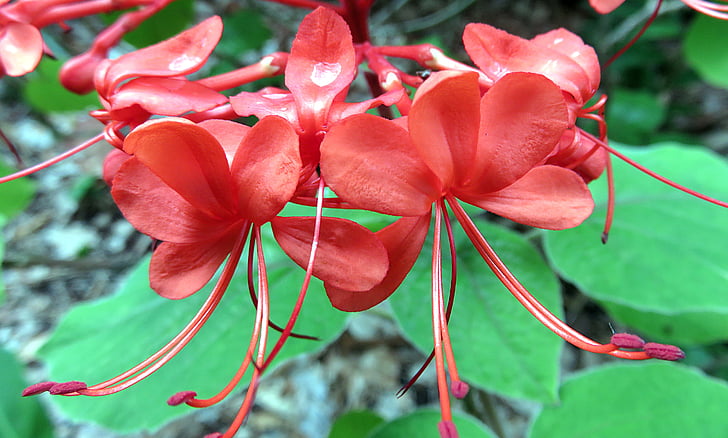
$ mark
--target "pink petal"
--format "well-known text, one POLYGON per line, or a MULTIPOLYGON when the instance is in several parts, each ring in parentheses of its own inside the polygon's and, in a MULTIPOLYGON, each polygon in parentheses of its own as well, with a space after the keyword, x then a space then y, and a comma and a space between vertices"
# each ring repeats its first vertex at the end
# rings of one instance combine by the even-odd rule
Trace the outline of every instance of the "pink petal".
MULTIPOLYGON (((319 242, 313 270, 314 275, 333 287, 353 291, 366 291, 383 281, 389 267, 389 262, 386 248, 373 232, 351 221, 339 218, 323 217, 319 242)), ((275 217, 271 222, 275 238, 286 254, 301 267, 306 268, 310 254, 314 229, 314 217, 275 217)))
POLYGON ((190 296, 206 285, 230 252, 237 236, 233 234, 216 240, 187 244, 181 244, 166 242, 161 243, 153 252, 149 271, 150 285, 160 296, 171 299, 181 299, 190 296))
POLYGON ((419 255, 429 228, 431 215, 429 213, 422 216, 402 218, 391 225, 375 233, 382 242, 387 250, 390 262, 390 267, 383 281, 371 289, 363 292, 354 292, 338 288, 325 284, 327 294, 333 306, 343 311, 354 312, 366 310, 384 301, 396 290, 412 268, 419 255))
POLYGON ((299 150, 298 136, 292 126, 285 119, 275 116, 268 116, 259 121, 249 132, 235 155, 231 169, 237 189, 240 210, 245 217, 260 225, 267 222, 278 213, 293 196, 297 187, 302 165, 299 150))
POLYGON ((408 119, 410 136, 415 147, 426 163, 447 187, 452 185, 457 176, 465 174, 474 157, 477 140, 480 93, 476 74, 450 71, 443 71, 432 74, 417 91, 408 119))
POLYGON ((202 127, 212 134, 221 145, 225 153, 228 162, 231 166, 234 157, 240 145, 249 132, 251 128, 241 123, 234 122, 229 120, 210 119, 198 123, 198 126, 202 127))
POLYGON ((490 78, 495 81, 511 72, 529 72, 542 74, 556 83, 560 88, 573 96, 582 103, 583 89, 591 89, 589 76, 579 64, 566 55, 556 50, 551 50, 543 46, 485 24, 477 23, 471 23, 466 26, 463 36, 463 40, 467 52, 475 64, 490 78))
POLYGON ((156 239, 177 243, 192 243, 217 238, 226 231, 229 225, 201 212, 168 186, 147 167, 135 158, 129 158, 119 169, 114 180, 111 192, 115 202, 128 221, 137 229, 143 233, 156 239))
POLYGON ((11 22, 0 26, 0 76, 3 72, 9 76, 21 76, 34 70, 40 61, 43 53, 43 40, 40 32, 35 26, 25 23, 11 22))
POLYGON ((106 155, 103 163, 102 176, 107 185, 111 187, 113 180, 120 168, 128 159, 133 157, 118 149, 114 148, 106 155))
POLYGON ((194 27, 160 43, 126 54, 112 61, 106 70, 101 84, 97 75, 97 87, 102 95, 110 95, 112 90, 120 83, 130 78, 143 76, 160 77, 182 76, 198 70, 205 63, 217 44, 222 34, 222 20, 217 15, 207 19, 194 27))
POLYGON ((541 163, 555 148, 568 124, 568 112, 562 93, 552 82, 540 75, 529 73, 511 73, 498 81, 482 98, 480 109, 480 128, 477 152, 473 160, 469 162, 468 179, 462 182, 460 186, 470 192, 484 194, 501 189, 513 183, 536 165, 541 163))
POLYGON ((573 171, 559 167, 547 165, 534 168, 523 177, 511 185, 497 192, 483 195, 461 192, 456 192, 455 195, 462 200, 519 223, 535 227, 556 230, 571 228, 580 224, 591 214, 594 205, 591 194, 583 180, 573 171))
POLYGON ((412 147, 407 132, 389 121, 370 114, 360 114, 348 118, 333 126, 322 142, 320 169, 325 181, 337 195, 355 207, 397 216, 419 216, 430 210, 432 203, 441 196, 441 184, 412 147))
POLYGON ((226 217, 236 213, 236 202, 232 178, 223 149, 217 140, 208 131, 185 119, 168 118, 152 120, 138 127, 127 136, 124 142, 124 151, 135 156, 163 181, 195 207, 213 217, 226 217))
MULTIPOLYGON (((580 86, 582 103, 588 101, 596 92, 599 86, 601 78, 601 70, 596 52, 591 46, 585 44, 579 36, 565 29, 561 28, 534 37, 531 41, 538 45, 558 52, 576 62, 582 69, 586 75, 588 81, 588 85, 582 83, 580 86)), ((581 78, 574 77, 573 81, 578 83, 582 82, 581 78)), ((546 76, 558 84, 560 82, 549 75, 546 76)))
POLYGON ((594 10, 601 14, 607 14, 611 12, 621 5, 625 0, 589 0, 590 4, 594 10))
POLYGON ((286 119, 295 126, 299 126, 298 115, 296 109, 296 104, 293 96, 290 92, 271 87, 267 87, 257 92, 242 92, 237 95, 230 98, 231 105, 236 114, 245 117, 254 115, 260 118, 271 115, 277 115, 286 119))
POLYGON ((302 126, 304 130, 314 129, 319 131, 325 123, 328 110, 335 97, 342 91, 348 88, 356 73, 355 53, 351 33, 344 19, 330 8, 320 7, 305 17, 300 25, 292 46, 285 73, 285 83, 294 96, 302 126))
POLYGON ((124 84, 110 96, 109 100, 114 110, 125 108, 137 104, 150 113, 158 115, 175 116, 191 112, 201 112, 227 103, 228 99, 220 93, 198 84, 184 79, 143 77, 132 80, 124 84))

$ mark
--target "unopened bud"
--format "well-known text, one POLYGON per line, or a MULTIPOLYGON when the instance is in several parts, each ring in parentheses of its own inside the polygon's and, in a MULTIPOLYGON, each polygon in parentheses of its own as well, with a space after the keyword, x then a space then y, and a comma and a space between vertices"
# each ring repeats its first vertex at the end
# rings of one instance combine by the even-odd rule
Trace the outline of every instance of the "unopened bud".
POLYGON ((45 382, 40 382, 29 386, 23 390, 21 395, 24 397, 29 396, 36 395, 47 391, 51 389, 58 382, 47 381, 45 382))
POLYGON ((196 397, 197 393, 193 391, 183 391, 177 393, 172 396, 167 400, 167 404, 171 406, 176 406, 185 403, 190 400, 196 397))
POLYGON ((645 346, 645 341, 639 337, 633 334, 625 333, 617 333, 612 335, 610 343, 615 345, 620 348, 635 349, 641 349, 645 346))
POLYGON ((650 343, 644 344, 643 351, 650 357, 663 360, 672 361, 683 359, 685 355, 683 351, 677 347, 672 345, 655 343, 650 343))
POLYGON ((97 67, 106 57, 105 54, 92 50, 81 54, 71 59, 64 64, 60 71, 59 76, 61 84, 67 89, 77 94, 86 94, 94 90, 94 74, 97 67))
POLYGON ((76 392, 87 388, 86 383, 78 381, 70 381, 68 382, 56 383, 49 389, 49 393, 55 395, 61 395, 76 392))

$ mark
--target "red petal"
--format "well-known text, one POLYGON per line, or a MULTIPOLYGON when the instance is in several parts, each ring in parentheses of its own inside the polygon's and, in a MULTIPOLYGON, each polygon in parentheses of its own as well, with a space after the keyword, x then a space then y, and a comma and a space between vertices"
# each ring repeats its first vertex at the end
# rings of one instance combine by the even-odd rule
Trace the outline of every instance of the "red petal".
POLYGON ((569 93, 576 99, 581 99, 583 89, 591 87, 588 74, 584 71, 580 65, 568 56, 556 51, 485 24, 477 23, 471 23, 466 26, 463 36, 463 40, 467 52, 475 64, 489 77, 495 81, 511 72, 529 72, 542 74, 556 83, 560 88, 569 93))
POLYGON ((206 130, 184 119, 168 118, 150 121, 133 130, 124 141, 124 151, 135 156, 170 187, 197 208, 214 217, 225 217, 235 213, 235 195, 233 189, 233 182, 224 152, 218 141, 206 130))
POLYGON ((217 16, 212 16, 194 27, 157 44, 124 55, 111 62, 100 83, 97 76, 97 88, 102 95, 108 96, 117 85, 128 79, 141 76, 164 77, 182 76, 198 70, 206 61, 214 49, 222 34, 222 20, 217 16))
MULTIPOLYGON (((596 52, 591 46, 585 44, 581 38, 575 34, 565 29, 561 28, 534 37, 531 41, 538 45, 558 52, 576 62, 582 69, 586 75, 588 84, 583 83, 582 78, 574 77, 573 81, 580 84, 582 102, 588 101, 596 92, 599 86, 601 77, 601 70, 596 52)), ((559 80, 554 79, 553 75, 544 73, 545 75, 558 84, 559 80)), ((564 74, 561 70, 553 72, 559 75, 564 74)))
POLYGON ((268 116, 259 121, 250 131, 239 148, 232 164, 232 172, 237 188, 240 212, 247 218, 258 224, 267 222, 278 213, 293 196, 297 186, 302 165, 299 150, 298 136, 292 126, 285 119, 275 116, 268 116))
POLYGON ((373 288, 363 292, 352 292, 325 284, 327 294, 333 306, 344 311, 354 312, 368 309, 386 300, 399 286, 411 269, 419 255, 430 225, 430 213, 417 217, 401 218, 391 225, 375 233, 382 242, 387 250, 390 262, 389 270, 383 281, 373 288))
POLYGON ((197 112, 208 110, 228 102, 227 98, 221 94, 204 86, 183 79, 163 78, 153 78, 145 77, 132 80, 121 86, 109 99, 113 109, 121 109, 137 104, 150 113, 158 115, 175 116, 184 114, 192 111, 197 112))
POLYGON ((129 158, 119 169, 114 180, 111 193, 120 210, 131 224, 141 232, 156 239, 177 243, 192 243, 217 238, 226 231, 226 224, 201 212, 168 186, 137 159, 129 158))
POLYGON ((528 73, 511 73, 498 81, 482 98, 480 110, 480 123, 479 142, 475 159, 470 162, 469 180, 462 182, 461 187, 469 192, 485 194, 501 189, 513 183, 536 165, 541 163, 555 148, 568 124, 568 112, 562 93, 552 82, 540 75, 528 73))
MULTIPOLYGON (((385 278, 389 265, 386 248, 373 232, 351 221, 339 218, 323 217, 319 242, 313 270, 313 274, 331 286, 352 291, 366 291, 378 284, 385 278)), ((275 217, 271 222, 275 238, 281 247, 292 260, 303 267, 307 267, 311 249, 315 217, 275 217)))
POLYGON ((3 72, 9 76, 21 76, 34 70, 40 61, 43 53, 43 40, 40 32, 35 26, 25 23, 11 22, 3 25, 0 29, 0 76, 3 72))
POLYGON ((334 123, 352 115, 364 113, 370 109, 378 107, 383 105, 387 106, 391 106, 400 101, 405 94, 403 89, 395 89, 384 93, 378 97, 355 103, 341 102, 333 102, 329 115, 329 123, 334 123))
POLYGON ((464 175, 474 158, 477 139, 480 95, 476 74, 447 71, 434 73, 423 84, 417 92, 409 116, 409 131, 414 145, 426 163, 447 187, 453 184, 455 176, 464 175))
POLYGON ((179 244, 167 242, 161 243, 153 252, 149 270, 150 286, 161 296, 171 299, 180 299, 185 298, 195 293, 207 284, 232 249, 236 236, 232 234, 216 240, 187 244, 179 244))
POLYGON ((232 164, 233 159, 240 145, 249 132, 251 128, 241 123, 234 122, 229 120, 209 119, 198 123, 198 126, 202 127, 212 134, 220 144, 225 152, 228 163, 232 164))
POLYGON ((581 177, 571 170, 549 165, 536 167, 513 184, 497 192, 485 195, 474 195, 466 193, 454 193, 458 198, 489 211, 523 224, 540 228, 559 230, 575 227, 585 220, 591 213, 594 205, 590 192, 581 177))
POLYGON ((304 129, 321 129, 326 120, 326 115, 333 100, 341 91, 346 89, 354 78, 356 71, 355 53, 350 31, 344 19, 330 8, 320 7, 305 17, 300 25, 292 46, 285 73, 285 83, 293 94, 301 121, 304 129), (315 122, 315 126, 309 124, 315 122))
POLYGON ((299 125, 295 102, 293 96, 290 92, 271 87, 267 87, 257 92, 243 92, 230 98, 231 105, 236 114, 245 117, 254 115, 260 118, 271 115, 277 115, 286 119, 295 126, 299 125))
POLYGON ((603 14, 607 14, 611 12, 621 5, 625 0, 589 0, 590 5, 599 13, 603 14))
POLYGON ((421 215, 430 210, 432 204, 441 194, 441 186, 436 176, 432 173, 412 147, 407 132, 389 121, 369 114, 360 114, 348 118, 334 125, 325 137, 321 145, 321 173, 327 183, 339 197, 359 208, 397 216, 412 216, 421 215))

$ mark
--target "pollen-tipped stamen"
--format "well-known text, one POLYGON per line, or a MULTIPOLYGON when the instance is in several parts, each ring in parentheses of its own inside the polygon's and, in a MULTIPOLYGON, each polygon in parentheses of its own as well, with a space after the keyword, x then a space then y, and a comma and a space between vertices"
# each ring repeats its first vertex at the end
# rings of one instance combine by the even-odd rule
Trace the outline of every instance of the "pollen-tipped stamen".
POLYGON ((147 359, 123 373, 111 379, 78 391, 64 394, 70 396, 82 395, 91 396, 102 396, 119 392, 137 383, 158 370, 185 347, 207 321, 219 303, 230 282, 241 255, 250 227, 249 223, 244 229, 234 246, 218 281, 210 295, 196 315, 181 332, 167 344, 147 359))
POLYGON ((613 344, 601 344, 576 331, 554 315, 529 293, 527 289, 522 285, 508 269, 482 235, 469 217, 453 197, 448 196, 447 200, 455 215, 478 252, 493 272, 501 282, 522 305, 543 324, 552 331, 566 341, 577 347, 591 352, 605 354, 632 360, 642 360, 650 358, 645 352, 624 351, 620 350, 613 344))

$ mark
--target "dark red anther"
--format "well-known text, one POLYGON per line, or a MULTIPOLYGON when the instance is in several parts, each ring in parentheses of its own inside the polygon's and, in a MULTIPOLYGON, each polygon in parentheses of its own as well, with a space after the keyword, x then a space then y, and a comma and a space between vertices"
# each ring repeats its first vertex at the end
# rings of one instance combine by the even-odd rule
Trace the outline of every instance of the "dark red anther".
POLYGON ((612 335, 610 343, 615 345, 620 348, 635 349, 641 349, 645 346, 645 341, 639 337, 633 334, 625 333, 617 333, 612 335))
POLYGON ((452 395, 457 398, 461 399, 465 397, 469 391, 469 385, 461 380, 456 380, 451 383, 450 387, 452 395))
POLYGON ((197 393, 193 391, 183 391, 177 393, 172 396, 167 400, 167 404, 171 406, 176 406, 185 403, 190 400, 196 397, 197 393))
POLYGON ((459 436, 455 425, 452 421, 446 420, 448 421, 442 421, 438 423, 437 427, 441 438, 458 438, 459 436))
POLYGON ((218 432, 216 432, 209 434, 205 435, 205 437, 203 438, 222 438, 223 436, 224 435, 218 432))
POLYGON ((658 359, 672 361, 683 359, 685 355, 683 351, 677 347, 672 345, 655 343, 650 342, 644 345, 643 350, 647 355, 653 358, 658 359))
POLYGON ((47 391, 51 389, 58 382, 47 381, 45 382, 40 382, 29 386, 23 390, 21 395, 24 397, 29 396, 36 395, 47 391))
POLYGON ((87 388, 86 383, 78 381, 70 381, 68 382, 56 383, 49 388, 49 393, 55 395, 60 395, 67 394, 79 391, 87 388))

